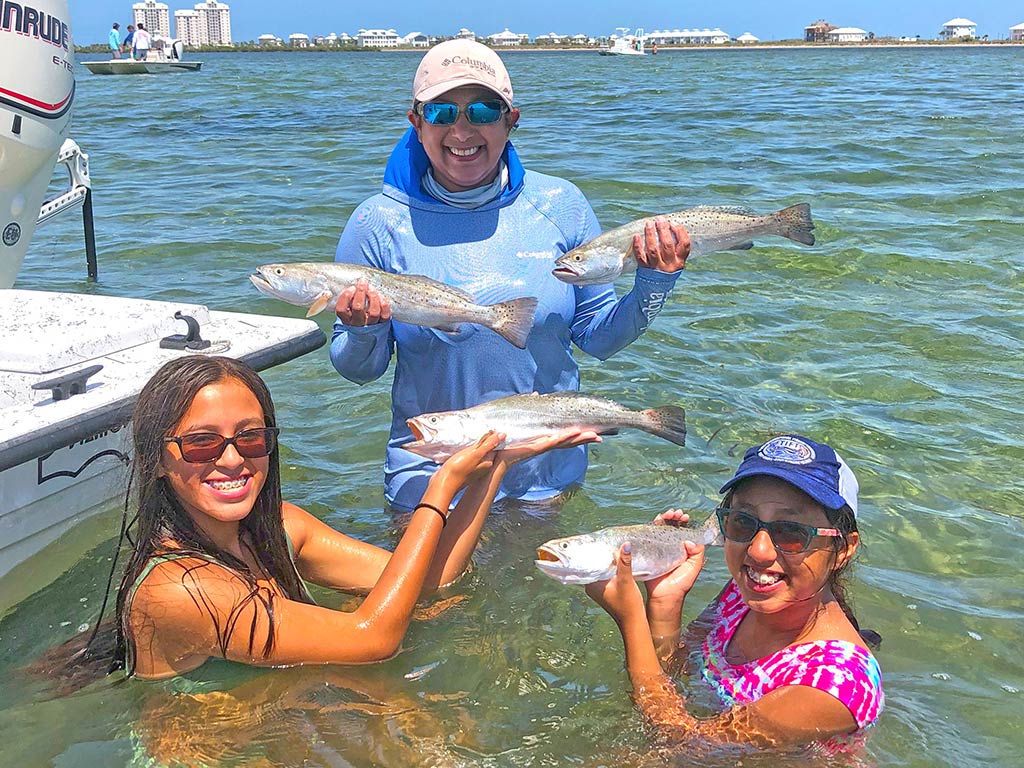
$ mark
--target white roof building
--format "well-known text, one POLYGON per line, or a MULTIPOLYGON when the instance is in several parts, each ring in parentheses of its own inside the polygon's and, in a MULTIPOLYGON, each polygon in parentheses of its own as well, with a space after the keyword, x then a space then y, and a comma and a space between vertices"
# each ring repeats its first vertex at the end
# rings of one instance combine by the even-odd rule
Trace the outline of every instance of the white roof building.
POLYGON ((272 34, 262 34, 257 39, 258 44, 261 46, 278 46, 282 45, 282 40, 274 35, 272 34))
POLYGON ((850 43, 863 42, 867 37, 867 32, 862 29, 851 27, 839 27, 828 32, 828 36, 829 42, 838 43, 850 43))
POLYGON ((476 36, 474 32, 465 28, 461 28, 455 37, 458 39, 466 39, 475 40, 476 36))
POLYGON ((576 45, 586 45, 591 44, 592 40, 589 36, 582 33, 578 33, 570 38, 571 42, 576 45))
POLYGON ((701 30, 691 29, 664 31, 656 30, 645 36, 645 42, 649 44, 668 45, 678 45, 685 44, 690 45, 721 44, 730 41, 730 36, 719 28, 712 30, 706 28, 701 30))
POLYGON ((736 38, 736 41, 742 43, 747 44, 760 42, 759 38, 758 38, 749 32, 745 32, 736 38))
POLYGON ((170 19, 168 5, 154 0, 147 0, 136 3, 132 6, 134 24, 138 26, 141 22, 152 37, 170 37, 170 19))
POLYGON ((400 38, 403 45, 427 48, 430 44, 430 38, 422 32, 412 32, 400 38))
POLYGON ((1010 37, 1011 41, 1024 41, 1024 23, 1023 23, 1010 27, 1010 37))
POLYGON ((539 35, 534 38, 534 43, 549 44, 558 44, 562 42, 565 36, 553 32, 545 34, 539 35))
POLYGON ((394 29, 382 30, 384 29, 360 29, 356 37, 358 47, 366 47, 385 48, 398 47, 401 41, 397 33, 394 29))
POLYGON ((506 27, 503 32, 495 33, 488 36, 488 39, 491 41, 492 45, 505 47, 518 46, 529 41, 528 35, 524 34, 513 33, 506 27))
POLYGON ((977 27, 976 23, 965 18, 955 18, 943 24, 943 28, 940 33, 940 37, 946 39, 954 39, 962 37, 975 38, 977 33, 977 27))
POLYGON ((310 39, 308 35, 304 33, 293 33, 289 35, 289 45, 295 48, 304 48, 310 46, 310 39))

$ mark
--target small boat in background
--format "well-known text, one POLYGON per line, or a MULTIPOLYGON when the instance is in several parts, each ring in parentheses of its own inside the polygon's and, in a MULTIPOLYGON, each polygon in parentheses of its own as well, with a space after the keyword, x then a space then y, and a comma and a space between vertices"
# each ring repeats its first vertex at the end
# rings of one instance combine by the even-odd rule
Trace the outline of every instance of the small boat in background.
POLYGON ((617 29, 621 34, 614 38, 611 45, 607 48, 599 50, 599 54, 606 56, 622 55, 629 56, 642 56, 646 55, 644 44, 645 37, 643 28, 637 28, 633 34, 629 34, 629 27, 618 27, 617 29))
POLYGON ((112 75, 121 74, 157 74, 184 71, 192 72, 201 70, 202 61, 183 61, 184 44, 179 40, 158 37, 153 39, 153 46, 149 51, 147 59, 139 60, 129 58, 81 62, 94 74, 112 75))

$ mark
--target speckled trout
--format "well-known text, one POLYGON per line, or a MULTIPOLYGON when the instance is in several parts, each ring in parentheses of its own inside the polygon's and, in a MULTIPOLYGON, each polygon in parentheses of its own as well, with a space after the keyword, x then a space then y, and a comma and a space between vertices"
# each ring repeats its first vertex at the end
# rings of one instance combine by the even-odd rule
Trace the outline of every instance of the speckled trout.
POLYGON ((722 545, 724 541, 716 517, 713 513, 703 524, 697 528, 647 524, 609 527, 592 533, 551 540, 538 547, 535 564, 542 573, 563 584, 587 584, 614 576, 616 555, 624 542, 631 542, 633 576, 638 580, 649 580, 669 572, 685 559, 684 541, 692 541, 708 545, 722 545))
POLYGON ((813 245, 815 241, 809 204, 802 203, 763 216, 743 206, 700 206, 660 216, 639 219, 604 233, 558 258, 553 274, 564 282, 577 285, 591 285, 611 282, 622 274, 635 271, 638 263, 631 247, 634 235, 643 233, 646 223, 656 218, 664 218, 685 227, 690 237, 690 257, 718 251, 751 249, 755 238, 765 235, 781 236, 802 244, 813 245))
POLYGON ((416 440, 401 445, 405 449, 436 462, 442 462, 462 448, 474 443, 489 430, 504 432, 508 436, 501 447, 517 445, 538 437, 576 428, 593 431, 603 435, 615 434, 622 428, 639 429, 679 445, 685 444, 685 410, 677 405, 637 411, 629 409, 611 400, 575 392, 559 392, 547 394, 523 394, 504 397, 463 410, 422 414, 406 421, 416 440))
POLYGON ((339 294, 362 278, 390 303, 393 320, 433 328, 446 332, 456 332, 462 322, 475 323, 491 329, 522 350, 532 329, 537 298, 524 297, 489 305, 477 304, 472 296, 461 290, 421 275, 388 273, 371 267, 341 263, 306 263, 270 264, 259 267, 249 279, 260 292, 295 305, 308 307, 307 318, 335 305, 339 294))

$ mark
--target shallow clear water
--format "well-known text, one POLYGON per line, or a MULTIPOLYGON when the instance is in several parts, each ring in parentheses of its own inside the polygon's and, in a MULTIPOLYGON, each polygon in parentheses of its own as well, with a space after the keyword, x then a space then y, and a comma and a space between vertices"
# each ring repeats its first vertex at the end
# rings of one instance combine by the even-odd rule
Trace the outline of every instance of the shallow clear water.
MULTIPOLYGON (((433 620, 413 622, 403 654, 371 669, 249 671, 223 664, 203 668, 209 682, 187 695, 166 684, 100 684, 70 698, 56 698, 17 670, 95 618, 113 546, 116 505, 104 515, 110 534, 52 585, 22 601, 0 619, 0 763, 7 765, 533 765, 709 764, 686 755, 653 756, 626 692, 620 640, 612 622, 581 592, 540 577, 531 562, 535 545, 554 536, 647 519, 670 505, 709 511, 743 448, 779 431, 800 431, 837 444, 860 478, 863 548, 851 588, 861 623, 879 631, 888 708, 869 741, 867 763, 904 766, 1017 764, 1024 745, 1024 585, 1019 572, 1024 547, 1022 273, 1024 222, 1024 48, 900 50, 667 51, 638 62, 584 53, 517 53, 506 56, 524 115, 514 139, 528 167, 579 183, 605 227, 697 204, 730 203, 768 210, 807 200, 817 223, 818 245, 811 249, 780 242, 693 261, 664 312, 646 336, 606 364, 582 357, 584 388, 635 406, 684 403, 692 439, 683 450, 638 432, 612 437, 595 450, 586 485, 558 515, 495 514, 472 570, 433 620)), ((47 225, 35 235, 18 287, 188 300, 220 309, 299 315, 302 311, 256 294, 245 278, 255 266, 274 261, 331 259, 341 226, 356 205, 379 188, 386 156, 402 131, 416 53, 207 55, 202 73, 169 77, 99 77, 81 68, 73 134, 91 158, 101 280, 89 285, 75 217, 47 225)), ((382 509, 380 467, 388 425, 390 377, 360 388, 336 376, 323 350, 267 372, 283 426, 286 497, 353 535, 391 546, 394 532, 382 509)), ((689 607, 692 612, 715 594, 726 576, 720 553, 713 554, 689 607)))

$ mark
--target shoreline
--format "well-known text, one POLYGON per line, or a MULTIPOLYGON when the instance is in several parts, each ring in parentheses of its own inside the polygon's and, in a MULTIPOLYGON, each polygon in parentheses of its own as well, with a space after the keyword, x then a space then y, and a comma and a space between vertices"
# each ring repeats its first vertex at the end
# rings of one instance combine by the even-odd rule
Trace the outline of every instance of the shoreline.
MULTIPOLYGON (((797 41, 791 43, 777 42, 675 45, 658 45, 658 52, 678 51, 793 50, 899 48, 991 48, 1024 47, 1024 41, 999 40, 995 41, 979 41, 972 42, 912 41, 869 41, 854 43, 812 43, 797 41)), ((190 53, 359 53, 394 53, 425 52, 427 47, 366 48, 331 46, 310 46, 302 48, 295 48, 288 46, 254 46, 246 45, 242 47, 198 47, 185 49, 190 53)), ((511 46, 492 48, 498 53, 598 53, 608 47, 578 46, 558 47, 511 46)), ((107 53, 107 46, 100 44, 77 47, 75 53, 107 53)), ((648 47, 646 55, 656 55, 648 47)))

